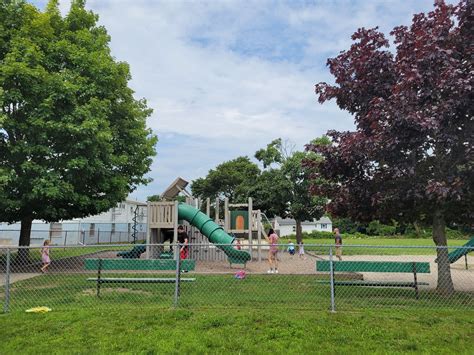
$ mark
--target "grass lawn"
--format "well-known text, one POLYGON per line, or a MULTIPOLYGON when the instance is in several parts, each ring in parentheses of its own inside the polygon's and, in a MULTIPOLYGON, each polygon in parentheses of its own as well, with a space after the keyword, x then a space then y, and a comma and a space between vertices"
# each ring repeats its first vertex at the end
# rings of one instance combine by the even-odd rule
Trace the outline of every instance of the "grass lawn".
MULTIPOLYGON (((378 238, 363 238, 359 239, 353 238, 345 238, 343 241, 343 251, 345 255, 436 255, 435 245, 431 239, 400 239, 378 238), (432 248, 392 248, 395 246, 410 247, 427 246, 432 248), (349 247, 352 245, 374 246, 374 248, 360 247, 349 247), (375 246, 379 247, 381 248, 375 248, 375 246), (391 247, 389 248, 382 248, 384 247, 391 247)), ((328 248, 310 246, 310 244, 323 244, 334 245, 334 239, 304 239, 305 246, 305 250, 319 252, 327 254, 328 252, 328 248)), ((447 242, 449 246, 463 246, 468 240, 451 240, 447 242)), ((280 243, 287 243, 286 239, 282 238, 280 243)))
MULTIPOLYGON (((338 289, 336 293, 337 314, 329 313, 329 286, 318 284, 315 275, 249 275, 245 280, 235 280, 232 275, 185 275, 196 278, 196 282, 182 284, 180 306, 177 310, 172 309, 174 290, 174 284, 102 284, 101 298, 97 298, 95 284, 86 280, 91 274, 57 274, 51 273, 12 284, 10 314, 0 314, 0 354, 29 353, 105 353, 118 352, 141 353, 293 353, 382 352, 471 353, 474 339, 474 294, 460 292, 450 299, 444 299, 435 292, 425 290, 417 301, 411 289, 389 289, 349 287, 338 289), (54 310, 44 315, 25 313, 26 308, 46 305, 54 310)), ((129 277, 146 275, 128 274, 129 277)), ((4 290, 0 289, 0 302, 4 290)))
POLYGON ((275 312, 271 307, 252 309, 180 309, 176 310, 137 306, 133 308, 105 310, 77 309, 57 311, 46 314, 15 313, 7 315, 0 315, 0 354, 85 353, 144 353, 148 354, 179 353, 297 353, 301 354, 316 353, 391 353, 400 352, 472 354, 472 346, 474 339, 474 314, 460 311, 432 311, 426 310, 409 313, 400 313, 394 310, 332 313, 324 311, 300 310, 289 307, 275 312))

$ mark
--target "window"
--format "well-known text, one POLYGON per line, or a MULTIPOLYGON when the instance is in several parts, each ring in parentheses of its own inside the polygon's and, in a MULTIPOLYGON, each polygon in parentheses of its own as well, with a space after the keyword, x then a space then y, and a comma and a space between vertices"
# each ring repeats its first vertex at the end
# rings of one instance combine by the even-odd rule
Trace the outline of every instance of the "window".
POLYGON ((327 229, 327 224, 326 223, 322 223, 321 225, 321 229, 327 229))
POLYGON ((296 226, 292 226, 292 231, 295 232, 296 232, 296 226))

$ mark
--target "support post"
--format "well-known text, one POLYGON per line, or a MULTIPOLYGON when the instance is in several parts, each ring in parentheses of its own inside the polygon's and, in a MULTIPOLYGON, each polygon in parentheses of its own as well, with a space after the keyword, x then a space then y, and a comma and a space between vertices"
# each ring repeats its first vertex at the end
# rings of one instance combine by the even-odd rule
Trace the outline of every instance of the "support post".
POLYGON ((262 211, 258 210, 257 215, 257 233, 258 251, 258 261, 260 262, 262 258, 261 257, 261 248, 262 238, 261 240, 262 232, 262 219, 261 212, 262 211))
POLYGON ((227 233, 229 231, 231 227, 230 218, 229 203, 229 199, 227 198, 225 198, 224 205, 224 229, 227 233))
POLYGON ((100 298, 100 294, 101 280, 102 260, 103 259, 99 258, 98 263, 98 267, 97 284, 97 297, 100 298))
POLYGON ((329 249, 330 273, 330 280, 331 300, 331 312, 335 313, 335 288, 334 277, 334 273, 333 256, 332 247, 331 245, 329 249))
POLYGON ((207 198, 206 201, 206 212, 207 216, 210 216, 210 198, 207 198))
POLYGON ((10 249, 7 249, 6 265, 5 284, 5 296, 4 309, 4 313, 8 313, 9 312, 10 298, 10 273, 11 257, 11 253, 10 249))
POLYGON ((178 203, 176 200, 174 205, 173 212, 173 228, 174 232, 173 237, 173 242, 175 246, 175 260, 179 260, 180 258, 180 249, 178 243, 178 203))
POLYGON ((467 253, 463 256, 465 256, 465 267, 467 271, 468 269, 468 262, 467 253))
POLYGON ((417 279, 416 262, 412 262, 412 266, 414 277, 414 286, 416 294, 416 299, 419 299, 419 293, 417 279))
POLYGON ((178 252, 178 257, 176 260, 176 266, 175 285, 174 303, 174 307, 177 308, 179 304, 180 288, 181 265, 180 264, 181 262, 179 254, 179 245, 175 243, 175 248, 178 252))
POLYGON ((219 198, 216 198, 215 211, 215 223, 218 224, 219 224, 219 206, 220 202, 219 198))
POLYGON ((253 256, 253 250, 252 246, 253 238, 253 208, 252 199, 250 196, 248 199, 248 231, 249 247, 249 251, 252 258, 253 256))
MULTIPOLYGON (((146 260, 150 259, 151 253, 150 247, 151 241, 151 223, 153 207, 152 207, 150 202, 147 202, 147 222, 146 241, 146 260)), ((129 231, 128 235, 129 241, 130 239, 130 233, 129 231)))

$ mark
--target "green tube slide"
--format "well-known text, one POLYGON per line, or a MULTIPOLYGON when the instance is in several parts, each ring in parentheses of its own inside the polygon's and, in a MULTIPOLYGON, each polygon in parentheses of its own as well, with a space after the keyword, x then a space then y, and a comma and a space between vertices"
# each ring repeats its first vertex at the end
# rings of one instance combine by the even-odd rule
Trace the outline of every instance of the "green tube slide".
POLYGON ((199 210, 187 204, 181 203, 178 206, 178 218, 188 221, 190 224, 199 229, 202 234, 206 236, 211 243, 215 244, 229 257, 229 261, 233 263, 245 263, 251 259, 251 255, 246 251, 236 249, 231 245, 235 239, 229 235, 218 225, 211 220, 211 218, 199 210))

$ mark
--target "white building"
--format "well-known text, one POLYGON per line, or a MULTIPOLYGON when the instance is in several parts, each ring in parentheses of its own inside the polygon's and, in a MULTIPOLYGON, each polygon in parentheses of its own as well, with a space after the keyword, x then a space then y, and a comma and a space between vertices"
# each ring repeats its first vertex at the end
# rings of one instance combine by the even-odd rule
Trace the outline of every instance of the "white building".
MULTIPOLYGON (((66 220, 55 223, 46 223, 40 220, 34 220, 32 224, 31 237, 31 246, 41 245, 45 239, 50 239, 53 245, 76 245, 80 243, 87 244, 110 243, 131 242, 134 232, 138 241, 146 238, 146 217, 147 210, 146 203, 130 200, 126 200, 115 207, 101 214, 79 219, 66 220)), ((0 223, 0 245, 18 245, 21 223, 10 224, 4 223, 0 223)))
MULTIPOLYGON (((325 232, 332 232, 332 221, 327 217, 323 217, 318 220, 308 221, 304 221, 301 223, 302 227, 302 232, 322 231, 325 232)), ((296 232, 296 221, 293 219, 283 219, 278 217, 273 220, 274 225, 274 229, 280 231, 280 237, 286 237, 284 236, 294 235, 296 232)))

